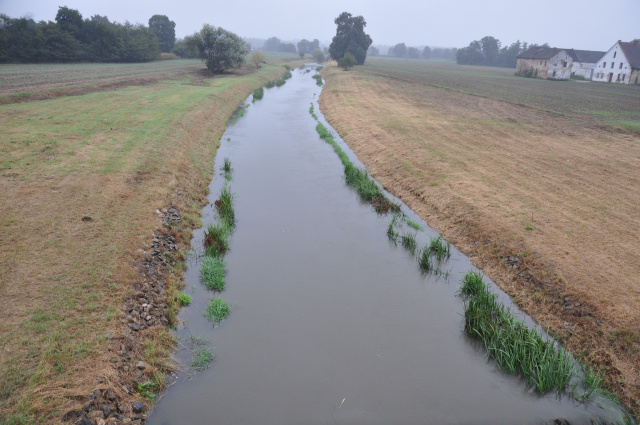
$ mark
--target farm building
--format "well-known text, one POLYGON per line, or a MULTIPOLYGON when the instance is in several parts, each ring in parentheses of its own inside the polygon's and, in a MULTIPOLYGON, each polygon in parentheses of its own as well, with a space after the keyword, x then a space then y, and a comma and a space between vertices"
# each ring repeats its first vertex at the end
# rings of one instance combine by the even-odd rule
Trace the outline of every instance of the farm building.
POLYGON ((604 52, 544 47, 532 47, 517 57, 517 72, 521 75, 528 73, 531 76, 542 78, 569 79, 573 74, 582 76, 587 79, 591 79, 596 63, 606 53, 604 52))
POLYGON ((593 81, 608 82, 614 82, 626 84, 639 84, 640 76, 640 40, 635 40, 632 42, 626 42, 618 41, 598 62, 595 67, 593 81))

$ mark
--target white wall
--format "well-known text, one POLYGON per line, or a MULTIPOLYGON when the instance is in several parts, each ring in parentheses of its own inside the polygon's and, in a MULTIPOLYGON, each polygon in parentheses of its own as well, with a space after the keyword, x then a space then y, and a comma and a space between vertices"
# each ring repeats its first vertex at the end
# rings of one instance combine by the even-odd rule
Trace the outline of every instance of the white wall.
POLYGON ((573 59, 563 50, 550 58, 549 62, 547 78, 564 79, 569 79, 571 74, 572 69, 573 59))
MULTIPOLYGON (((586 79, 591 79, 591 71, 595 69, 597 63, 578 62, 574 60, 571 72, 577 75, 583 76, 586 79)), ((594 73, 595 76, 595 70, 594 73)))
POLYGON ((629 84, 631 72, 631 68, 623 52, 618 43, 617 43, 597 62, 594 72, 593 81, 606 82, 615 82, 629 84))

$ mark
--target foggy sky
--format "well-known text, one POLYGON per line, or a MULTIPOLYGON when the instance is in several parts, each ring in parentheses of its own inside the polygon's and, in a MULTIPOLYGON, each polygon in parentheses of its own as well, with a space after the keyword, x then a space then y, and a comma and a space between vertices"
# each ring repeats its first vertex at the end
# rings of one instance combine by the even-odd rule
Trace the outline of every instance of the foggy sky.
POLYGON ((176 36, 180 38, 198 31, 204 23, 222 27, 244 37, 265 38, 276 36, 283 40, 318 39, 323 43, 329 43, 335 34, 334 19, 343 11, 363 16, 367 23, 366 32, 372 37, 374 45, 393 45, 403 42, 410 46, 465 47, 472 41, 488 35, 498 38, 504 46, 519 40, 540 44, 546 42, 555 47, 606 51, 618 40, 629 41, 640 37, 640 0, 595 0, 572 1, 544 0, 531 1, 513 0, 330 0, 313 1, 291 0, 108 0, 0 0, 0 12, 14 18, 26 16, 37 20, 54 20, 59 5, 79 10, 85 19, 97 14, 106 16, 112 21, 148 24, 148 19, 155 14, 166 15, 176 23, 176 36))

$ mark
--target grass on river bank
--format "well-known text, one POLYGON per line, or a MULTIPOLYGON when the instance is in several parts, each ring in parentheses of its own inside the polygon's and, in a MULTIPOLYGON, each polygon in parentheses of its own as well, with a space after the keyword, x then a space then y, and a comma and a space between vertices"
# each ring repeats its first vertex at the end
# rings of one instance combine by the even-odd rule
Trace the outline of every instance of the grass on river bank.
MULTIPOLYGON (((109 351, 117 341, 126 342, 131 359, 147 361, 145 376, 150 379, 159 371, 166 370, 168 351, 174 342, 161 325, 125 335, 127 312, 122 303, 149 285, 141 275, 143 257, 151 255, 152 232, 174 237, 177 249, 165 246, 167 265, 174 274, 162 279, 168 284, 164 291, 169 321, 175 320, 184 257, 180 252, 188 249, 192 229, 200 225, 200 209, 205 198, 218 142, 234 109, 255 89, 282 75, 285 58, 271 58, 259 71, 249 65, 237 72, 220 76, 208 76, 202 64, 157 77, 150 63, 152 78, 139 71, 131 81, 119 75, 118 90, 96 85, 82 86, 82 95, 55 98, 62 92, 54 91, 38 95, 50 99, 0 105, 0 230, 0 352, 0 415, 3 424, 59 422, 65 413, 81 408, 84 398, 98 388, 116 388, 119 398, 149 402, 138 397, 133 387, 128 395, 121 389, 130 386, 136 372, 111 361, 121 350, 109 351), (172 204, 179 212, 181 220, 172 222, 171 230, 163 227, 160 215, 168 216, 166 208, 172 204)), ((90 74, 92 67, 77 65, 90 74)))

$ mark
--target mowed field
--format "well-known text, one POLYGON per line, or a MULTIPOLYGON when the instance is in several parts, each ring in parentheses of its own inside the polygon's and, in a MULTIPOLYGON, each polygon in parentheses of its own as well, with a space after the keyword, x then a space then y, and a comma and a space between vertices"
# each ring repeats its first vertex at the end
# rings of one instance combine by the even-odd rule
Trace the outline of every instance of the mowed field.
POLYGON ((320 98, 322 112, 371 172, 374 177, 471 258, 524 309, 583 360, 604 375, 606 386, 639 415, 640 387, 640 217, 640 87, 590 83, 532 80, 513 76, 513 70, 462 66, 440 62, 368 58, 365 65, 345 72, 333 65, 322 70, 327 82, 320 98))
MULTIPOLYGON (((180 288, 183 255, 189 248, 191 230, 200 223, 199 213, 213 174, 213 160, 220 138, 234 109, 255 89, 282 76, 287 58, 271 56, 260 70, 248 64, 236 72, 213 77, 199 61, 170 61, 138 65, 0 65, 0 268, 0 424, 53 423, 76 419, 89 395, 96 389, 109 390, 108 402, 128 410, 134 400, 150 404, 135 387, 134 380, 149 382, 153 390, 161 387, 172 340, 165 323, 175 321, 175 292, 180 288), (147 315, 147 329, 132 333, 127 326, 128 310, 122 305, 126 299, 153 299, 153 317, 147 315), (150 281, 144 273, 143 260, 154 255, 165 255, 168 272, 150 281), (173 205, 182 219, 166 229, 161 218, 173 205), (166 244, 153 254, 154 232, 166 244), (135 366, 137 361, 147 362, 141 373, 135 366)), ((151 275, 163 267, 155 265, 144 272, 151 275)))

